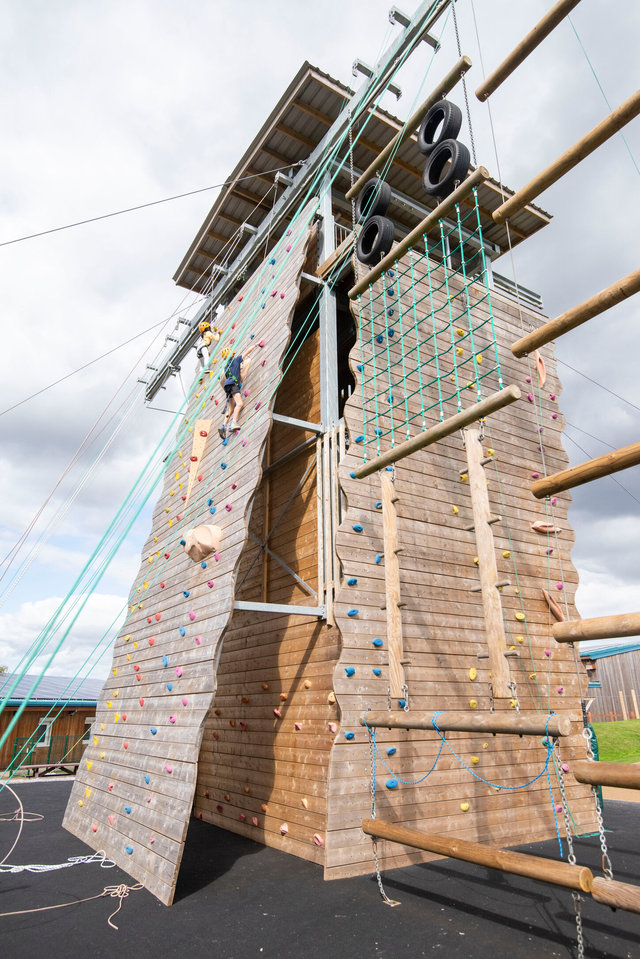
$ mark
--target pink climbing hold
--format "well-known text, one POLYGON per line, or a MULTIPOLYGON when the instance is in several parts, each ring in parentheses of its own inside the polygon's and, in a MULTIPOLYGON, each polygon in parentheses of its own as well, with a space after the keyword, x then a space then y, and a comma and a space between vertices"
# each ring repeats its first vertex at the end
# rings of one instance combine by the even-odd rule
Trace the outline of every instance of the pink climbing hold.
POLYGON ((255 406, 256 411, 257 410, 259 409, 261 405, 261 401, 258 401, 255 406))
POLYGON ((290 243, 286 248, 286 252, 290 252, 292 248, 292 246, 290 243))
POLYGON ((140 698, 139 700, 139 704, 141 707, 144 706, 144 698, 140 698))
POLYGON ((197 636, 196 636, 194 640, 195 644, 199 646, 200 644, 201 646, 201 637, 197 636))
POLYGON ((246 722, 242 721, 239 723, 241 730, 245 731, 247 727, 246 724, 246 722))
POLYGON ((531 475, 533 479, 538 479, 540 474, 536 471, 533 471, 531 475))
POLYGON ((98 828, 96 824, 92 824, 91 828, 94 833, 97 832, 97 828, 98 828))
POLYGON ((175 724, 176 720, 177 717, 174 715, 170 715, 169 718, 169 720, 171 724, 175 724))
POLYGON ((246 820, 246 816, 244 813, 240 813, 239 815, 239 819, 242 823, 243 822, 246 820))
POLYGON ((245 389, 244 392, 244 396, 247 397, 249 396, 249 389, 245 389))
POLYGON ((554 401, 556 398, 556 394, 554 393, 550 393, 549 396, 550 400, 554 401))
POLYGON ((276 290, 274 290, 270 295, 272 296, 270 297, 274 297, 276 296, 278 291, 276 290))
POLYGON ((253 818, 252 816, 252 824, 257 827, 258 825, 258 818, 254 816, 253 818))
POLYGON ((150 637, 148 641, 149 646, 153 646, 155 641, 155 639, 154 637, 150 637))
POLYGON ((219 734, 217 732, 213 732, 213 738, 216 740, 220 739, 219 738, 219 734))
POLYGON ((155 837, 153 837, 149 839, 150 844, 154 844, 155 842, 155 837))
POLYGON ((554 506, 555 506, 557 502, 557 498, 556 497, 552 497, 550 501, 551 505, 554 506))
POLYGON ((275 716, 278 718, 282 718, 282 713, 279 709, 275 708, 273 710, 274 717, 275 716))
POLYGON ((527 393, 527 400, 531 403, 535 402, 534 401, 534 397, 532 393, 527 393))
POLYGON ((214 581, 208 581, 207 584, 209 588, 213 588, 214 586, 214 581))
POLYGON ((219 553, 215 552, 214 554, 214 558, 215 562, 218 562, 220 558, 220 557, 219 553))
POLYGON ((328 725, 331 732, 335 734, 337 730, 337 724, 334 722, 330 722, 328 725))
POLYGON ((295 722, 294 724, 294 728, 298 731, 300 731, 302 728, 302 723, 300 722, 295 722))
POLYGON ((218 804, 216 807, 216 811, 219 813, 223 813, 223 809, 222 805, 218 804))
POLYGON ((283 299, 285 298, 285 293, 283 292, 280 294, 280 298, 283 299))
POLYGON ((183 672, 181 667, 179 665, 177 668, 176 666, 175 672, 179 679, 182 676, 183 672))
POLYGON ((241 444, 243 448, 244 447, 246 446, 246 440, 243 440, 241 444))
POLYGON ((313 841, 315 845, 319 846, 323 846, 324 842, 323 838, 318 834, 316 833, 313 837, 313 841))
POLYGON ((109 824, 112 825, 113 825, 114 821, 114 817, 113 815, 109 815, 108 818, 109 824))
POLYGON ((531 377, 526 375, 525 380, 527 383, 531 383, 531 377))
POLYGON ((282 823, 280 827, 280 831, 283 836, 288 834, 289 829, 288 824, 284 823, 282 823))
POLYGON ((237 489, 237 485, 235 482, 231 484, 231 489, 233 490, 237 489))
POLYGON ((550 651, 547 649, 544 650, 544 655, 548 657, 550 656, 550 651))
POLYGON ((173 768, 171 765, 167 764, 165 766, 166 773, 170 774, 173 772, 173 768))
POLYGON ((263 338, 258 344, 259 347, 262 348, 266 345, 266 342, 263 338))
POLYGON ((561 694, 564 692, 564 688, 561 686, 560 685, 557 689, 557 691, 560 695, 561 694))
POLYGON ((227 512, 231 512, 232 508, 232 504, 229 504, 229 503, 225 505, 225 509, 227 512))
POLYGON ((194 621, 196 617, 196 615, 194 611, 189 611, 189 619, 192 621, 194 621))
POLYGON ((261 362, 261 366, 264 367, 266 361, 263 359, 261 362))
POLYGON ((561 769, 562 767, 563 772, 568 772, 570 768, 568 764, 567 763, 563 763, 561 769))
POLYGON ((556 584, 556 589, 561 590, 563 589, 563 583, 560 581, 559 580, 556 584))

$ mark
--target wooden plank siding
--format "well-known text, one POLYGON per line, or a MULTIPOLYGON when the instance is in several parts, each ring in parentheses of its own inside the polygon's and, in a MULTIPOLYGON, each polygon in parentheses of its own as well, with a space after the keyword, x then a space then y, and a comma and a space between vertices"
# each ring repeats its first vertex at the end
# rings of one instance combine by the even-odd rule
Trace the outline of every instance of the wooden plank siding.
MULTIPOLYGON (((96 709, 84 707, 67 707, 62 710, 50 727, 50 736, 55 737, 68 737, 67 752, 76 760, 83 750, 82 740, 87 730, 84 720, 96 716, 96 709)), ((14 751, 14 743, 16 739, 31 737, 37 728, 41 720, 47 717, 51 707, 47 706, 27 706, 18 720, 12 734, 7 740, 0 752, 0 769, 5 769, 11 762, 14 751)), ((31 752, 33 741, 16 754, 17 765, 28 762, 33 763, 42 761, 47 758, 48 747, 40 744, 31 752), (25 759, 25 753, 30 753, 32 758, 25 759)), ((0 718, 0 734, 6 729, 15 714, 17 707, 6 707, 0 718)), ((51 711, 50 719, 56 715, 61 706, 56 706, 51 711)), ((55 762, 62 758, 55 753, 55 762)), ((13 768, 19 768, 15 763, 13 768)), ((54 753, 51 758, 54 762, 54 753)))
MULTIPOLYGON (((567 713, 576 723, 575 734, 559 745, 563 762, 584 757, 580 703, 588 681, 581 665, 576 669, 573 651, 555 644, 550 633, 551 617, 541 589, 549 586, 573 619, 577 575, 569 557, 574 538, 566 517, 571 494, 560 494, 554 507, 559 543, 531 530, 532 522, 551 519, 530 493, 531 474, 542 471, 539 445, 543 443, 548 473, 567 465, 561 441, 563 422, 556 400, 561 391, 551 344, 542 351, 548 379, 540 392, 534 363, 513 359, 509 347, 523 329, 539 325, 540 318, 492 290, 491 298, 504 386, 513 382, 522 389, 524 399, 488 418, 483 446, 494 451, 486 471, 491 512, 504 518, 492 527, 499 578, 512 582, 500 591, 507 645, 517 655, 507 660, 521 711, 567 713), (515 618, 524 609, 525 622, 515 618)), ((467 463, 460 435, 452 436, 395 464, 395 482, 405 670, 412 710, 491 709, 490 680, 481 593, 470 590, 479 583, 475 539, 469 489, 463 478, 467 463)), ((364 460, 364 444, 352 441, 363 429, 362 377, 371 375, 371 344, 353 348, 350 361, 357 384, 344 412, 352 442, 340 467, 340 481, 348 506, 336 540, 345 575, 334 609, 343 644, 333 680, 341 716, 341 731, 332 750, 329 774, 325 876, 330 879, 373 871, 372 844, 359 825, 372 811, 368 734, 359 722, 366 709, 381 710, 388 706, 389 669, 383 558, 383 523, 379 475, 357 480, 349 475, 364 460)), ((436 759, 441 741, 435 731, 376 730, 379 749, 375 795, 376 813, 385 820, 492 844, 509 845, 554 835, 554 816, 545 775, 526 790, 510 791, 505 787, 527 782, 542 770, 546 753, 539 737, 483 736, 452 732, 446 737, 464 763, 501 790, 475 779, 445 746, 430 777, 420 785, 385 786, 391 778, 412 782, 424 776, 436 759)), ((589 788, 578 784, 567 774, 568 799, 578 830, 594 829, 595 811, 589 788)), ((377 852, 384 869, 433 858, 432 854, 381 841, 377 852)), ((392 368, 390 389, 400 410, 407 395, 419 388, 413 360, 402 377, 400 364, 392 368)), ((372 320, 368 293, 351 310, 371 338, 372 320)), ((484 351, 484 364, 492 364, 489 324, 476 334, 476 351, 484 351)), ((378 439, 367 426, 368 458, 390 447, 388 434, 378 439)), ((402 357, 397 325, 395 338, 384 337, 390 364, 402 357)), ((501 387, 495 372, 482 383, 485 396, 501 387)), ((474 325, 489 314, 484 300, 472 312, 474 325)), ((418 308, 420 322, 430 328, 427 297, 418 308)), ((407 399, 410 417, 420 412, 418 394, 407 399)), ((462 390, 464 408, 475 402, 475 391, 462 390)), ((374 284, 374 296, 393 282, 385 277, 374 284)), ((373 319, 373 336, 384 333, 383 318, 373 319)), ((391 429, 388 410, 378 420, 383 431, 391 429)), ((371 384, 364 385, 368 411, 373 408, 371 384)), ((413 437, 422 428, 419 414, 408 430, 413 437)), ((495 710, 513 709, 509 700, 495 700, 495 710)), ((432 295, 436 307, 447 303, 444 291, 432 295)), ((416 299, 425 295, 426 281, 417 280, 416 299)), ((445 403, 444 417, 457 412, 455 401, 445 403)), ((395 429, 395 444, 407 439, 406 429, 395 429)), ((554 803, 561 800, 556 777, 552 773, 554 803)), ((427 415, 427 426, 438 420, 436 409, 427 415)), ((459 289, 454 283, 447 292, 454 298, 459 289)), ((403 299, 409 285, 400 279, 403 299)), ((408 254, 401 263, 401 271, 409 265, 408 254)), ((424 395, 433 402, 433 388, 424 395)), ((432 279, 442 282, 440 269, 432 279)), ((470 376, 461 374, 463 388, 470 376)))
POLYGON ((99 848, 167 905, 172 902, 196 785, 202 732, 216 686, 215 666, 227 626, 232 616, 237 567, 246 543, 251 501, 259 484, 275 391, 281 376, 280 365, 290 337, 290 325, 299 295, 300 278, 313 228, 309 224, 318 201, 311 200, 268 260, 251 276, 218 321, 231 336, 230 345, 241 351, 250 343, 249 334, 264 346, 253 353, 240 432, 224 446, 217 434, 225 401, 215 360, 198 382, 166 468, 163 490, 155 507, 151 532, 143 550, 141 568, 131 590, 129 618, 115 641, 112 669, 97 707, 96 742, 87 747, 64 818, 64 826, 95 849, 99 848), (190 528, 212 522, 223 530, 217 559, 210 555, 202 565, 189 559, 178 542, 190 528), (201 422, 214 419, 203 454, 196 462, 191 459, 194 439, 200 442, 201 422), (191 471, 198 471, 188 504, 185 500, 191 471), (210 500, 216 507, 215 517, 210 513, 210 500))
POLYGON ((605 657, 601 657, 592 661, 595 665, 595 671, 589 670, 589 678, 601 683, 601 687, 593 687, 588 690, 588 698, 593 697, 594 701, 590 708, 590 715, 593 721, 604 721, 610 718, 621 719, 640 719, 640 650, 632 650, 605 657))

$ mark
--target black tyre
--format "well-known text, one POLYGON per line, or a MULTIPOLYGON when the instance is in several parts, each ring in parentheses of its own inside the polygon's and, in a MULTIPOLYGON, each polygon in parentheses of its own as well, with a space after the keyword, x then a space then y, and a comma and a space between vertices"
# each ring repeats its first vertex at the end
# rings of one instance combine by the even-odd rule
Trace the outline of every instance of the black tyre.
POLYGON ((427 194, 443 198, 452 192, 457 182, 462 182, 467 176, 470 163, 470 156, 468 148, 453 138, 439 143, 430 156, 423 174, 423 186, 427 194))
POLYGON ((417 135, 417 146, 421 153, 428 155, 442 142, 449 139, 456 139, 460 131, 462 123, 462 114, 460 109, 456 104, 443 99, 432 106, 423 120, 417 135))
POLYGON ((357 222, 366 219, 372 216, 385 216, 391 200, 391 187, 381 179, 373 178, 366 182, 361 191, 356 202, 356 216, 357 222))
POLYGON ((393 243, 394 235, 394 224, 389 218, 382 216, 373 216, 366 221, 359 235, 357 246, 357 256, 359 261, 368 265, 374 265, 378 263, 382 256, 389 252, 393 243))

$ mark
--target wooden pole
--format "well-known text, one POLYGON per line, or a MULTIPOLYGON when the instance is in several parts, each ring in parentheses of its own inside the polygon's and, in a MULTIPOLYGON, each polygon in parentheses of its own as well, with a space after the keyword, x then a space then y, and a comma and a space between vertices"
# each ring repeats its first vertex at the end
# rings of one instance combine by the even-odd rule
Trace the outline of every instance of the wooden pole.
POLYGON ((481 464, 484 457, 478 429, 469 429, 465 435, 465 443, 474 527, 480 584, 493 691, 495 698, 511 698, 513 693, 509 685, 510 675, 508 663, 505 657, 506 645, 502 605, 497 587, 498 579, 494 539, 490 523, 491 516, 485 472, 481 464))
POLYGON ((571 771, 578 782, 594 785, 610 786, 634 789, 640 789, 640 765, 634 764, 581 760, 571 763, 571 771))
POLYGON ((504 81, 552 31, 571 11, 578 4, 579 0, 559 0, 555 4, 503 61, 476 90, 476 97, 481 101, 485 101, 504 81))
POLYGON ((527 184, 495 210, 492 215, 495 222, 501 225, 559 179, 633 119, 640 113, 640 90, 638 90, 588 133, 527 184))
POLYGON ((516 341, 510 348, 515 357, 522 357, 530 353, 561 335, 577 327, 614 306, 640 290, 640 268, 615 283, 516 341))
POLYGON ((553 624, 552 629, 553 638, 558 642, 563 643, 587 640, 624 637, 640 635, 640 612, 610 616, 606 616, 587 619, 582 619, 553 624))
POLYGON ((470 175, 394 248, 348 292, 349 298, 354 299, 367 289, 382 273, 394 265, 397 259, 403 256, 411 246, 436 225, 440 219, 446 217, 454 208, 456 204, 463 200, 474 187, 488 179, 490 175, 485 167, 480 166, 470 175))
POLYGON ((433 730, 433 720, 434 716, 438 727, 442 732, 456 731, 521 735, 543 735, 547 733, 552 737, 569 736, 572 731, 572 724, 568 716, 556 714, 547 716, 540 714, 525 714, 513 712, 496 712, 446 711, 435 713, 424 711, 413 710, 397 712, 373 711, 366 712, 359 722, 372 728, 393 728, 433 730))
POLYGON ((361 825, 365 834, 453 858, 513 874, 544 881, 552 884, 587 892, 591 890, 594 878, 589 868, 516 852, 443 835, 433 835, 399 825, 374 819, 364 819, 361 825))
POLYGON ((347 201, 358 195, 366 181, 374 175, 382 166, 392 153, 404 142, 411 137, 432 106, 445 96, 450 91, 472 66, 472 62, 468 56, 462 56, 438 85, 423 102, 406 122, 403 127, 381 151, 345 195, 347 201))
POLYGON ((389 659, 390 694, 393 699, 403 698, 405 694, 403 687, 405 683, 404 667, 401 662, 404 658, 402 620, 400 605, 400 581, 398 555, 397 522, 395 506, 395 491, 390 475, 384 472, 380 474, 383 517, 383 529, 385 576, 386 610, 389 659))
POLYGON ((511 385, 449 418, 378 456, 354 471, 356 478, 363 478, 452 434, 478 420, 497 411, 521 398, 521 392, 517 386, 511 385))
POLYGON ((591 890, 592 898, 598 902, 609 905, 614 908, 621 908, 631 912, 640 913, 640 887, 601 877, 594 877, 591 890))
POLYGON ((633 466, 640 464, 640 441, 585 462, 576 466, 535 481, 531 485, 531 489, 534 496, 539 499, 565 491, 633 466))

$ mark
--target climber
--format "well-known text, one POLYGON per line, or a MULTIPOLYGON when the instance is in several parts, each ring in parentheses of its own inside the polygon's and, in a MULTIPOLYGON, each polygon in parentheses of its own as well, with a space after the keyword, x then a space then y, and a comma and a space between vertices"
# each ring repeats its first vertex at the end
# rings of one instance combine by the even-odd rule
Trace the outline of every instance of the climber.
POLYGON ((211 327, 210 322, 205 320, 200 323, 198 328, 201 335, 202 341, 196 352, 202 368, 207 365, 211 356, 211 345, 219 341, 222 331, 215 327, 211 327))
POLYGON ((222 427, 218 428, 222 438, 226 439, 228 433, 239 429, 238 418, 243 405, 242 396, 242 379, 247 375, 249 368, 248 357, 255 348, 255 344, 246 348, 243 353, 232 353, 225 365, 221 380, 227 399, 225 410, 225 417, 222 427))

